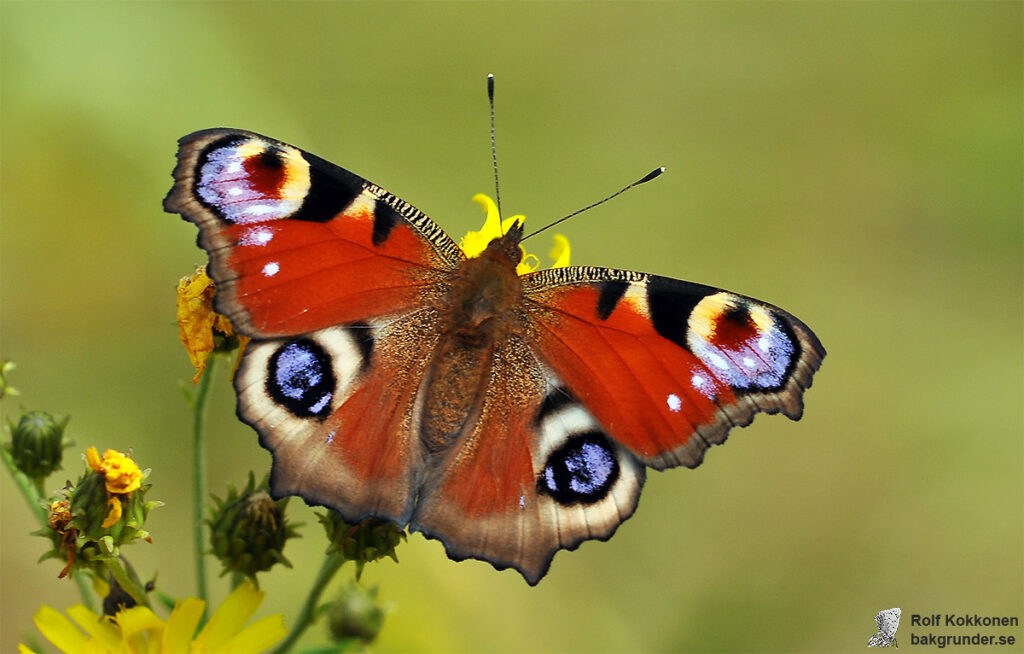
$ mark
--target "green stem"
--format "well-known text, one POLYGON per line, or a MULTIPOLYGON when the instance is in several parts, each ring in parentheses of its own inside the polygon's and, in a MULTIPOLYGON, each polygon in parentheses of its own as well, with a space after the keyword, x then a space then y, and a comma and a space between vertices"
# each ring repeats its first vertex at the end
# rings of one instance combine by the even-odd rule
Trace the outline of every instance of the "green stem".
POLYGON ((316 580, 307 597, 294 626, 286 639, 274 650, 274 654, 284 654, 296 643, 307 628, 312 624, 314 616, 320 597, 328 584, 346 560, 339 552, 327 556, 322 565, 316 580))
POLYGON ((122 560, 119 556, 111 556, 109 557, 103 557, 102 560, 123 590, 124 590, 135 600, 138 605, 148 607, 150 606, 148 596, 145 590, 136 578, 125 566, 122 560))
MULTIPOLYGON (((22 471, 18 469, 9 450, 5 446, 0 446, 0 454, 10 473, 26 501, 42 527, 49 528, 49 514, 44 506, 45 502, 42 489, 42 480, 31 481, 22 471)), ((81 571, 76 571, 71 575, 79 589, 83 604, 90 610, 94 610, 94 605, 90 585, 81 571)))
POLYGON ((208 365, 200 379, 199 386, 192 401, 193 422, 193 540, 196 565, 196 577, 198 598, 206 602, 208 594, 204 547, 204 504, 207 494, 207 464, 204 427, 205 407, 214 371, 218 357, 213 356, 208 360, 208 365))
POLYGON ((44 527, 48 526, 49 515, 43 505, 42 495, 37 489, 36 484, 23 473, 16 465, 10 452, 7 447, 0 446, 0 453, 9 471, 39 522, 44 527))

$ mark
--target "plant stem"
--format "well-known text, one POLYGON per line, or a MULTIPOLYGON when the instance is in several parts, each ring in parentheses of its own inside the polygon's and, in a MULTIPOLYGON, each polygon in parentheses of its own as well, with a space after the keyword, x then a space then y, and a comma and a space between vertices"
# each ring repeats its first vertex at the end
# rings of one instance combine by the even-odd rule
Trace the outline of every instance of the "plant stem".
POLYGON ((0 446, 0 453, 9 471, 29 505, 30 508, 36 516, 42 526, 48 526, 48 514, 41 502, 42 498, 41 493, 38 492, 36 484, 31 480, 17 467, 9 450, 5 447, 0 446))
POLYGON ((145 590, 140 584, 133 573, 126 568, 121 558, 116 556, 103 557, 102 560, 123 590, 124 590, 135 600, 138 605, 148 607, 150 606, 148 596, 145 590))
MULTIPOLYGON (((44 504, 45 500, 42 489, 42 479, 34 482, 18 469, 7 447, 0 446, 0 455, 26 501, 42 527, 47 528, 49 524, 49 516, 44 504)), ((94 604, 89 583, 81 571, 76 571, 71 575, 78 587, 81 595, 83 604, 88 610, 93 610, 94 604)))
POLYGON ((214 356, 208 360, 208 365, 200 379, 199 386, 192 401, 193 423, 193 537, 198 598, 206 603, 208 592, 204 549, 203 526, 203 512, 207 491, 206 481, 207 475, 207 463, 204 427, 205 407, 214 371, 218 357, 214 356))
POLYGON ((274 654, 284 654, 295 644, 307 628, 312 624, 315 612, 321 595, 329 583, 345 561, 343 555, 339 553, 332 553, 325 558, 314 584, 309 593, 294 626, 286 639, 274 650, 274 654))

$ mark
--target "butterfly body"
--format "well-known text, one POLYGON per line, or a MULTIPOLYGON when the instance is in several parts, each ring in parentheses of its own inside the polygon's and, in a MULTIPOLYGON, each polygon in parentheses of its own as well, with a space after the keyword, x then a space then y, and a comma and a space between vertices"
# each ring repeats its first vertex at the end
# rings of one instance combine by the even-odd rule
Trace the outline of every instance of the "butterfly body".
POLYGON ((424 404, 421 437, 429 453, 439 452, 465 430, 472 415, 483 402, 482 393, 486 391, 496 349, 522 334, 522 284, 515 270, 522 254, 518 244, 521 230, 517 225, 514 231, 494 241, 480 256, 462 261, 454 271, 451 290, 438 306, 441 340, 433 354, 424 385, 424 404))
POLYGON ((519 570, 531 585, 544 576, 557 549, 573 549, 586 539, 607 539, 635 509, 648 467, 697 466, 709 446, 723 442, 730 427, 747 425, 758 411, 801 417, 802 396, 825 353, 818 340, 802 322, 777 307, 720 289, 647 274, 593 267, 556 268, 520 275, 522 225, 516 224, 472 258, 420 210, 360 177, 290 145, 243 130, 215 129, 194 133, 181 139, 174 184, 164 207, 199 226, 198 242, 210 255, 209 273, 217 285, 216 307, 251 341, 235 379, 239 416, 258 431, 261 444, 275 455, 270 484, 276 496, 295 494, 338 510, 348 522, 381 517, 443 541, 451 559, 476 558, 519 570))

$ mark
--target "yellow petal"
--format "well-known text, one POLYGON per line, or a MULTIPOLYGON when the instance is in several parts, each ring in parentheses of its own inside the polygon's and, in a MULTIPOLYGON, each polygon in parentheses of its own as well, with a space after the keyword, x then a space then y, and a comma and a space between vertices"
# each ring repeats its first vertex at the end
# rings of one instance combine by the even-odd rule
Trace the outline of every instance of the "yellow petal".
POLYGON ((104 455, 102 464, 106 479, 106 487, 108 492, 118 494, 128 494, 138 489, 141 485, 142 473, 137 464, 128 455, 109 448, 104 455))
POLYGON ((244 580, 224 601, 201 631, 195 642, 195 647, 197 651, 217 652, 222 650, 225 642, 242 628, 259 606, 263 599, 264 592, 257 590, 248 580, 244 580))
POLYGON ((136 606, 118 612, 115 618, 121 632, 125 638, 129 638, 135 634, 145 630, 156 629, 162 629, 165 623, 148 608, 143 606, 136 606))
POLYGON ((100 649, 115 651, 119 648, 122 640, 118 627, 108 619, 103 618, 80 604, 67 609, 68 615, 95 640, 100 649))
POLYGON ((184 600, 176 606, 169 617, 163 636, 161 651, 166 653, 187 652, 205 608, 205 602, 192 596, 184 600))
POLYGON ((103 472, 103 468, 100 457, 96 448, 94 447, 89 447, 86 451, 86 459, 89 466, 96 472, 103 472))
POLYGON ((288 633, 284 621, 283 614, 276 614, 262 619, 248 626, 225 643, 224 650, 226 654, 254 654, 267 650, 284 638, 288 633))
POLYGON ((561 234, 555 234, 553 237, 555 244, 549 255, 555 262, 551 268, 568 267, 570 258, 570 248, 568 238, 561 234))
POLYGON ((517 222, 522 223, 526 218, 520 214, 501 221, 497 206, 491 198, 484 194, 476 194, 472 199, 483 207, 487 213, 484 225, 480 231, 470 231, 460 242, 460 246, 468 258, 476 257, 483 252, 491 241, 502 236, 517 222))
POLYGON ((88 639, 70 621, 59 612, 43 604, 33 617, 34 622, 41 633, 61 651, 67 654, 75 654, 84 650, 88 639))
POLYGON ((251 340, 251 337, 239 335, 239 347, 237 357, 232 369, 230 378, 233 383, 236 374, 248 345, 251 340))
POLYGON ((92 575, 92 588, 98 597, 105 597, 109 594, 110 590, 109 584, 98 576, 92 575))
POLYGON ((22 643, 18 643, 18 654, 37 654, 27 646, 22 643))
POLYGON ((120 500, 115 496, 108 497, 108 505, 110 509, 107 516, 102 524, 102 528, 109 528, 118 522, 122 516, 122 506, 120 500))
POLYGON ((532 254, 526 254, 516 268, 516 273, 521 276, 534 271, 540 266, 540 262, 539 258, 532 254))

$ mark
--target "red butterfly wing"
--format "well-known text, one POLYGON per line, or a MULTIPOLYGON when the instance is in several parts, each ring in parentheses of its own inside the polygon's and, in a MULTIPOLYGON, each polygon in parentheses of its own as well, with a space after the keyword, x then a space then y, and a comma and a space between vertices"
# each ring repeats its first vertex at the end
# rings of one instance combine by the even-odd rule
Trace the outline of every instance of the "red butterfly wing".
POLYGON ((290 145, 247 131, 212 129, 181 138, 174 184, 164 207, 199 226, 198 242, 210 255, 209 272, 217 287, 216 304, 241 333, 253 336, 235 380, 239 416, 259 432, 262 444, 275 454, 271 485, 275 495, 299 494, 312 502, 332 506, 353 522, 371 514, 407 523, 423 463, 414 404, 440 331, 434 306, 449 292, 452 271, 465 258, 455 243, 424 214, 391 194, 356 175, 290 145))
POLYGON ((382 324, 331 327, 297 338, 253 341, 249 346, 235 380, 239 416, 259 432, 261 443, 275 454, 270 486, 276 496, 298 494, 309 502, 333 507, 352 523, 369 516, 384 517, 404 526, 409 520, 425 458, 415 411, 416 399, 439 334, 434 310, 422 310, 382 324))
POLYGON ((499 569, 514 567, 533 585, 548 571, 552 558, 559 549, 573 549, 586 539, 607 539, 635 509, 645 477, 645 468, 629 451, 615 443, 586 409, 573 400, 557 377, 543 367, 521 336, 514 336, 496 349, 478 418, 460 439, 455 441, 424 482, 410 527, 442 541, 451 559, 483 558, 499 569))
POLYGON ((802 396, 826 353, 815 335, 800 320, 773 306, 711 287, 651 275, 597 268, 573 267, 538 272, 524 277, 524 293, 532 344, 538 355, 559 375, 576 398, 591 411, 612 437, 646 464, 659 469, 680 465, 698 466, 708 445, 724 442, 730 427, 748 425, 757 411, 780 412, 795 420, 802 414, 802 396))
POLYGON ((464 257, 455 243, 422 212, 359 176, 294 147, 254 133, 237 130, 214 129, 197 132, 181 139, 174 186, 165 201, 166 210, 178 213, 201 228, 198 242, 210 255, 209 275, 217 284, 217 311, 228 316, 239 331, 254 338, 306 333, 333 325, 364 321, 379 316, 404 314, 445 293, 447 275, 464 257))

